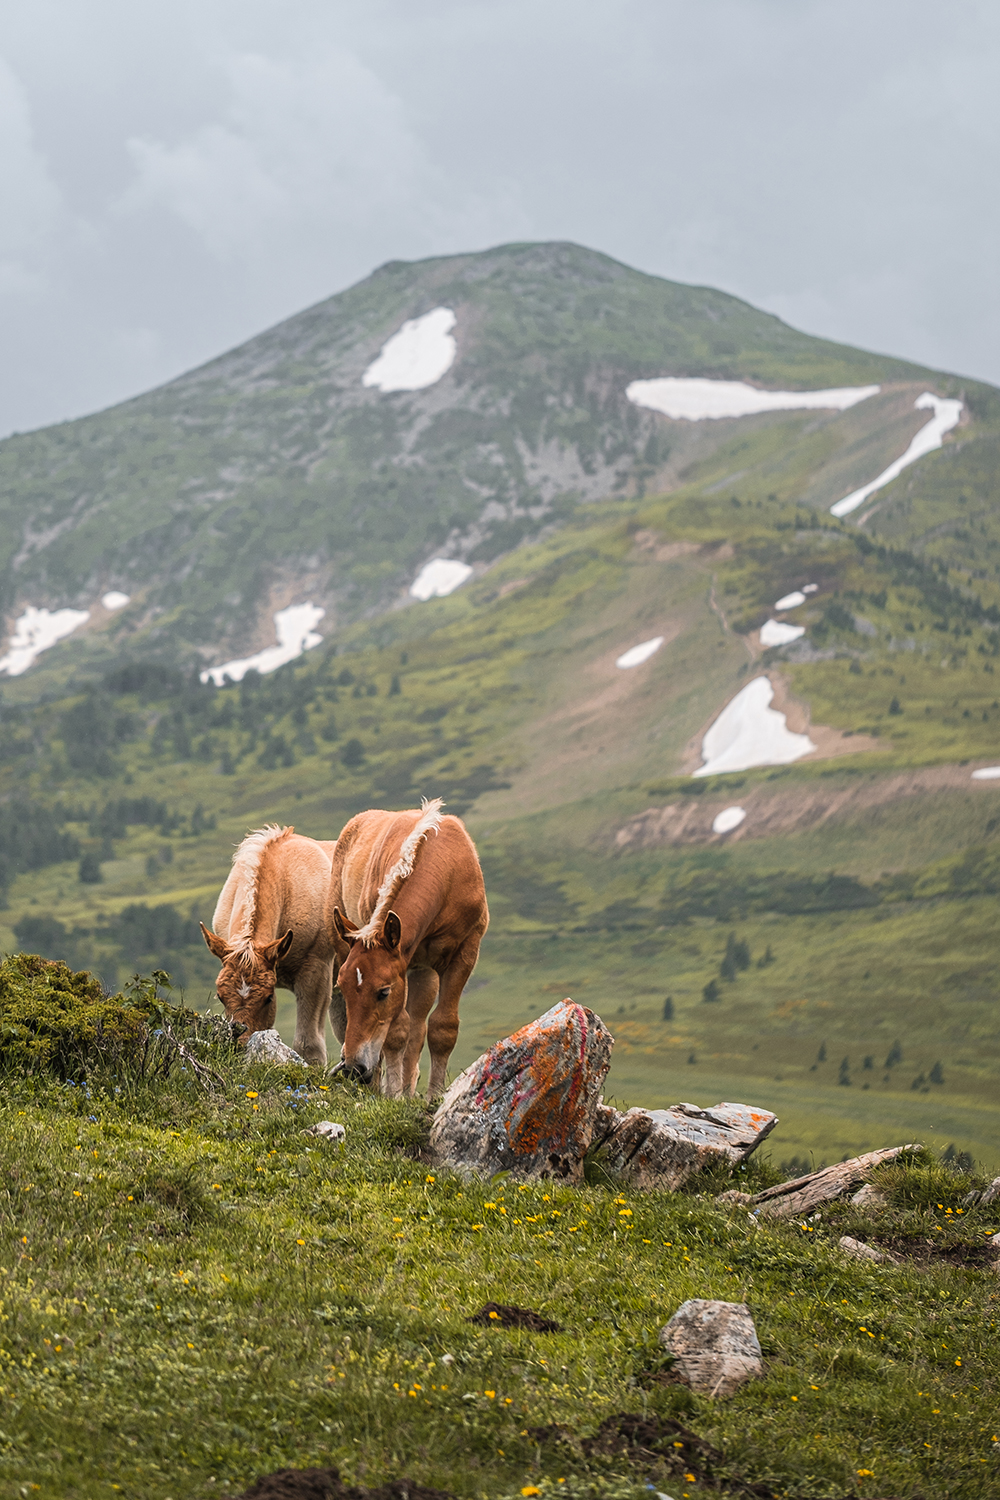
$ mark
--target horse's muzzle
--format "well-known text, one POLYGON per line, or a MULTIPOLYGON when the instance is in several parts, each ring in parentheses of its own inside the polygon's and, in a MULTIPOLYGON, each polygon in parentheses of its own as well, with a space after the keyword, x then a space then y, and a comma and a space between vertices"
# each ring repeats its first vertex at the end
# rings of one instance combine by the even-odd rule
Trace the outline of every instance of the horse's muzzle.
POLYGON ((374 1075, 374 1069, 366 1069, 359 1064, 349 1064, 342 1060, 331 1070, 332 1075, 342 1074, 346 1078, 359 1082, 364 1085, 370 1084, 374 1075))

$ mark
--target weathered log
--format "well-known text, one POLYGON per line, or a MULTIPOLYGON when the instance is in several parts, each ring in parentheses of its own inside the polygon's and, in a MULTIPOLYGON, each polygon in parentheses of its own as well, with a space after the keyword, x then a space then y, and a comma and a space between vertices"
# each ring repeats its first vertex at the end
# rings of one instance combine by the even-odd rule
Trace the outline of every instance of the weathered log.
POLYGON ((897 1158, 905 1153, 915 1153, 923 1148, 917 1144, 909 1144, 897 1147, 880 1149, 766 1189, 754 1195, 750 1205, 752 1211, 776 1217, 796 1217, 806 1215, 822 1205, 850 1193, 865 1182, 875 1167, 897 1158))

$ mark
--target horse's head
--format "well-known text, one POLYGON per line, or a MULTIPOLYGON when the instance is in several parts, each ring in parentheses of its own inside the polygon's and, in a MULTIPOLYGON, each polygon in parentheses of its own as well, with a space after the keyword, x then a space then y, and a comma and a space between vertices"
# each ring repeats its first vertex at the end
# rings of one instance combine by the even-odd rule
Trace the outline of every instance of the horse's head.
POLYGON ((381 931, 374 940, 358 941, 358 929, 335 907, 334 912, 335 941, 340 962, 338 984, 346 1007, 346 1027, 341 1061, 337 1068, 367 1084, 371 1082, 377 1068, 388 1032, 406 1003, 406 962, 400 951, 401 929, 400 919, 394 911, 387 913, 381 931))
POLYGON ((247 1027, 246 1035, 273 1028, 276 1010, 276 966, 287 953, 293 941, 293 933, 290 928, 280 939, 264 944, 249 943, 232 947, 200 923, 207 947, 223 964, 216 981, 217 994, 229 1018, 247 1027))

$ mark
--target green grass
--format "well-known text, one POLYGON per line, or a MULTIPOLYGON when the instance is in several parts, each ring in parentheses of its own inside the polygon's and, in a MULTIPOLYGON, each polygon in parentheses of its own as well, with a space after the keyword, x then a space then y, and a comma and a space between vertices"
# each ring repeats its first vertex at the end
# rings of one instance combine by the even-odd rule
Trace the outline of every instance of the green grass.
MULTIPOLYGON (((997 1213, 959 1212, 969 1178, 920 1166, 891 1176, 895 1206, 872 1219, 841 1205, 808 1225, 748 1224, 745 1210, 722 1211, 695 1193, 635 1195, 606 1184, 576 1189, 502 1179, 482 1184, 429 1168, 418 1157, 427 1126, 422 1108, 322 1085, 316 1075, 245 1070, 216 1052, 210 1062, 223 1081, 206 1092, 174 1071, 167 1082, 93 1076, 88 1087, 8 1075, 0 1099, 0 1130, 4 1143, 3 1211, 0 1494, 87 1498, 112 1492, 155 1500, 231 1492, 275 1467, 333 1463, 353 1479, 372 1482, 403 1473, 463 1497, 515 1495, 531 1484, 573 1495, 640 1495, 647 1476, 674 1495, 708 1492, 657 1466, 586 1457, 578 1447, 540 1443, 529 1430, 554 1424, 580 1439, 623 1410, 677 1418, 722 1450, 729 1470, 793 1496, 946 1494, 960 1500, 995 1493, 995 1276, 957 1264, 875 1269, 847 1261, 835 1246, 844 1231, 975 1245, 1000 1226, 997 1213), (718 1403, 659 1382, 658 1330, 687 1297, 749 1301, 765 1353, 765 1378, 718 1403), (557 1336, 475 1328, 465 1320, 490 1299, 532 1308, 562 1324, 557 1336), (347 1146, 333 1149, 303 1135, 305 1126, 324 1116, 347 1124, 347 1146)), ((748 1180, 775 1180, 764 1164, 748 1180)))

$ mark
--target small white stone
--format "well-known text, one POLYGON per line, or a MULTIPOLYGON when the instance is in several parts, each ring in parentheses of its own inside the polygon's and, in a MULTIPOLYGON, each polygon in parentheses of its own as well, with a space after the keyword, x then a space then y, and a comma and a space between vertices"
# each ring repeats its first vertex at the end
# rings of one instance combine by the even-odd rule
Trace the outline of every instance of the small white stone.
POLYGON ((302 1131, 306 1136, 319 1137, 340 1144, 344 1143, 346 1136, 346 1127, 339 1123, 327 1120, 322 1120, 302 1131))
POLYGON ((885 1253, 845 1235, 840 1238, 839 1245, 844 1252, 853 1258, 876 1263, 890 1263, 891 1258, 885 1253))
POLYGON ((245 1054, 248 1061, 277 1064, 296 1063, 307 1067, 305 1060, 296 1052, 282 1041, 276 1028, 252 1033, 245 1044, 245 1054))

